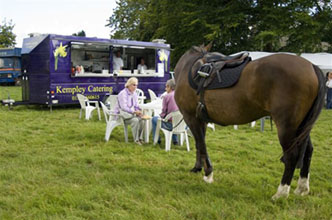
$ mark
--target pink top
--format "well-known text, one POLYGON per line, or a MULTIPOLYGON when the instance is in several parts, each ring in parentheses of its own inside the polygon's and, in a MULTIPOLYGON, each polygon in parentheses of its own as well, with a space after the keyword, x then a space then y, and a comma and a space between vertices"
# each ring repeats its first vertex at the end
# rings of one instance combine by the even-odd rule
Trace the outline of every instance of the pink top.
POLYGON ((174 91, 171 91, 171 92, 167 94, 163 97, 162 106, 162 113, 160 115, 161 118, 165 118, 165 116, 172 112, 177 111, 178 111, 178 106, 176 104, 174 97, 174 91))

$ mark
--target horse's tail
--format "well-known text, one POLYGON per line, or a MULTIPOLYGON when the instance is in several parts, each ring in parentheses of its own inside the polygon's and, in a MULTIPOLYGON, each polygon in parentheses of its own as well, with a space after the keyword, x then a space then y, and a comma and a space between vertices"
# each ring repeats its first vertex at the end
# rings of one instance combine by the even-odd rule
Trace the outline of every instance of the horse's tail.
POLYGON ((325 79, 321 70, 318 66, 314 65, 313 66, 318 79, 318 93, 310 109, 301 123, 296 132, 296 137, 293 141, 290 147, 285 153, 289 152, 290 151, 294 148, 298 146, 300 146, 300 150, 297 164, 297 168, 301 168, 302 167, 303 159, 306 149, 307 145, 306 143, 309 139, 309 135, 311 130, 321 111, 323 107, 326 90, 325 83, 325 79))

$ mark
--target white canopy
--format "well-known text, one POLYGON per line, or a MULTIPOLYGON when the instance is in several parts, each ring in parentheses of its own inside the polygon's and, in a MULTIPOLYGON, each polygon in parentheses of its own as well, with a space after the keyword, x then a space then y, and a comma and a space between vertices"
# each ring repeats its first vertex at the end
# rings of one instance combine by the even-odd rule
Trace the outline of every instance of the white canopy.
MULTIPOLYGON (((320 67, 324 73, 331 71, 332 71, 332 54, 328 53, 302 53, 300 56, 308 60, 314 64, 320 67)), ((261 52, 253 51, 254 52, 247 51, 252 58, 252 60, 254 60, 267 56, 275 54, 278 54, 276 53, 265 52, 261 52)), ((288 53, 286 54, 290 54, 297 55, 293 53, 288 53)))
POLYGON ((308 60, 314 64, 320 67, 324 73, 327 72, 332 71, 332 54, 328 53, 302 53, 301 56, 302 57, 308 60))

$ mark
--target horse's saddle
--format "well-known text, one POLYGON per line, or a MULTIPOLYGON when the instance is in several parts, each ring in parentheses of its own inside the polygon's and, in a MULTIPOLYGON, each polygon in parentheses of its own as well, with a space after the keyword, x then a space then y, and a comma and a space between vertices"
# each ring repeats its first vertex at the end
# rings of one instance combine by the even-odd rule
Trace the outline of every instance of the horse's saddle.
POLYGON ((204 90, 225 88, 233 86, 238 80, 240 76, 243 69, 251 59, 247 52, 232 56, 226 56, 220 53, 214 52, 212 53, 208 53, 201 59, 206 62, 201 66, 194 72, 190 71, 189 76, 189 82, 192 88, 196 90, 198 94, 202 89, 204 90))

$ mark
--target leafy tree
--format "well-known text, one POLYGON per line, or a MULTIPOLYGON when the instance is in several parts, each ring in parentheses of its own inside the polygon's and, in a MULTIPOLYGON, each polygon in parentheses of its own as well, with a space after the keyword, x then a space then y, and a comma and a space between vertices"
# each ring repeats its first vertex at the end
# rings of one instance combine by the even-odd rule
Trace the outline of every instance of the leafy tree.
POLYGON ((16 36, 13 32, 14 25, 11 20, 8 22, 5 20, 4 19, 2 23, 0 26, 0 48, 14 47, 16 43, 16 36))
POLYGON ((85 31, 83 30, 77 33, 73 33, 72 36, 81 36, 85 37, 86 35, 85 31))
POLYGON ((300 53, 305 52, 332 51, 332 3, 328 0, 230 0, 194 0, 190 1, 182 0, 141 0, 137 1, 131 0, 119 0, 107 25, 112 28, 113 38, 119 38, 149 41, 156 38, 165 38, 172 46, 172 66, 174 66, 181 55, 192 46, 213 41, 213 50, 228 54, 244 50, 273 51, 284 51, 300 53), (329 43, 323 48, 322 41, 329 43))
POLYGON ((319 52, 323 50, 322 45, 322 41, 330 42, 330 49, 331 51, 332 42, 331 38, 332 30, 332 3, 329 1, 312 1, 308 1, 307 8, 302 7, 298 4, 295 9, 293 14, 295 22, 293 24, 288 36, 289 38, 288 43, 285 49, 288 50, 298 52, 319 52))
POLYGON ((118 0, 117 3, 117 7, 113 10, 113 14, 109 19, 109 23, 105 25, 111 27, 112 37, 120 39, 134 39, 136 40, 140 38, 139 30, 140 20, 141 15, 146 8, 149 2, 148 0, 118 0))

